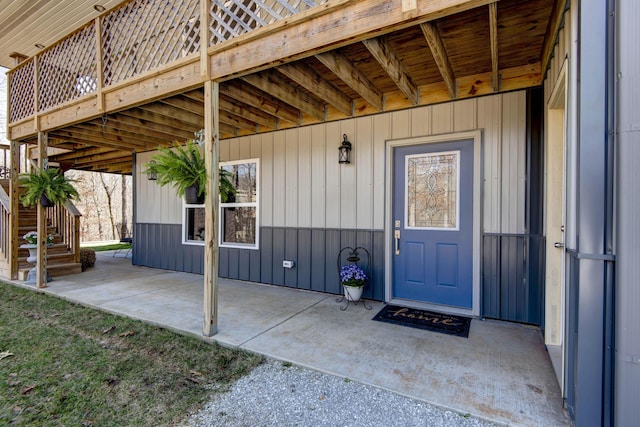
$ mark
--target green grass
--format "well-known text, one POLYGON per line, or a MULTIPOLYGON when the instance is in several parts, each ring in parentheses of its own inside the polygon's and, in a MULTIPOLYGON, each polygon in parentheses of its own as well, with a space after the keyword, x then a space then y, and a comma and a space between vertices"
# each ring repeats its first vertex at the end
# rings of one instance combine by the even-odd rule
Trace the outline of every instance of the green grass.
POLYGON ((185 337, 161 328, 94 310, 41 293, 19 288, 0 282, 0 425, 77 426, 145 426, 174 425, 207 401, 212 393, 210 385, 226 386, 247 373, 263 360, 260 356, 205 343, 195 338, 185 337))
POLYGON ((110 244, 99 246, 84 246, 81 248, 85 249, 89 249, 93 250, 97 252, 112 250, 123 249, 127 249, 131 247, 131 244, 127 243, 113 243, 115 244, 110 244))

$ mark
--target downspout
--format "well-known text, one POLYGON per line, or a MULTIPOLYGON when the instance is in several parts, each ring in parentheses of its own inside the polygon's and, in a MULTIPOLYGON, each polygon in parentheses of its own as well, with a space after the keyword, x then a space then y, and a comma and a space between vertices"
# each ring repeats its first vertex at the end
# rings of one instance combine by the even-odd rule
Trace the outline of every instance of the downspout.
POLYGON ((606 184, 605 189, 606 193, 604 233, 605 254, 610 256, 605 259, 604 287, 605 291, 604 324, 604 346, 603 399, 603 425, 608 426, 614 426, 614 382, 615 374, 614 370, 615 328, 615 254, 614 227, 615 155, 614 151, 616 126, 615 113, 615 89, 616 61, 615 49, 616 45, 615 36, 616 29, 615 10, 615 0, 607 0, 607 12, 606 71, 606 91, 607 137, 605 143, 606 159, 605 157, 606 184))

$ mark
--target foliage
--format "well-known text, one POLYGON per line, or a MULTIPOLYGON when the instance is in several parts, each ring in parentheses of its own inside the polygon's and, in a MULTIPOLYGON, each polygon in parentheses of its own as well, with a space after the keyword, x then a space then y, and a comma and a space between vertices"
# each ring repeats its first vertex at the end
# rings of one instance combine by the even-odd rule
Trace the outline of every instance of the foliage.
POLYGON ((349 264, 341 267, 340 275, 341 283, 346 286, 361 287, 365 285, 367 277, 363 270, 355 264, 349 264))
POLYGON ((228 386, 262 361, 260 356, 204 342, 197 338, 178 335, 170 331, 131 319, 113 315, 79 305, 45 294, 0 283, 0 354, 7 354, 0 362, 0 425, 41 426, 160 426, 177 425, 211 398, 211 394, 228 386))
POLYGON ((23 186, 24 190, 21 195, 21 201, 26 206, 34 206, 39 202, 42 195, 45 195, 49 200, 55 204, 65 203, 68 200, 77 200, 79 195, 73 184, 75 180, 65 177, 63 173, 57 168, 51 168, 42 170, 35 168, 32 172, 20 175, 18 181, 19 185, 23 186))
POLYGON ((94 266, 96 261, 96 255, 94 250, 89 249, 85 248, 80 248, 80 256, 81 270, 84 271, 88 268, 94 266))
MULTIPOLYGON (((30 231, 23 236, 23 239, 29 244, 37 245, 38 236, 38 233, 35 231, 30 231)), ((48 234, 46 240, 46 244, 52 244, 54 239, 52 234, 48 234)))
POLYGON ((86 249, 90 249, 96 252, 108 251, 112 250, 125 249, 125 250, 131 248, 132 245, 129 243, 115 243, 111 244, 106 244, 99 246, 85 246, 86 249))
MULTIPOLYGON (((204 157, 201 152, 199 146, 190 138, 183 147, 176 144, 170 148, 161 148, 158 153, 152 157, 153 162, 148 163, 144 172, 148 174, 155 174, 159 185, 164 186, 169 184, 175 188, 178 196, 183 197, 187 188, 195 185, 198 190, 198 196, 206 196, 206 187, 207 177, 204 157)), ((229 179, 231 173, 220 169, 219 174, 219 189, 222 201, 226 202, 231 194, 235 194, 235 188, 229 179)))

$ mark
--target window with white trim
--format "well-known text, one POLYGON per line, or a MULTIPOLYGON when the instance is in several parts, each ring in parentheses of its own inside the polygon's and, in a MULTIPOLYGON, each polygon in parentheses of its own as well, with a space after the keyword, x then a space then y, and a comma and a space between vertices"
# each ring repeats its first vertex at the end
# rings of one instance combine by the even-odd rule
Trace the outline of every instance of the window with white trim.
MULTIPOLYGON (((219 221, 219 246, 224 247, 230 247, 250 249, 259 249, 258 232, 259 159, 244 160, 220 163, 220 167, 229 173, 229 179, 236 191, 225 203, 220 202, 219 221)), ((204 245, 204 236, 206 224, 204 204, 187 204, 183 202, 182 243, 193 245, 204 245)))
POLYGON ((230 173, 229 179, 237 192, 225 202, 220 202, 219 226, 220 246, 253 249, 259 249, 258 221, 259 215, 259 159, 250 159, 230 162, 221 162, 220 167, 230 173))

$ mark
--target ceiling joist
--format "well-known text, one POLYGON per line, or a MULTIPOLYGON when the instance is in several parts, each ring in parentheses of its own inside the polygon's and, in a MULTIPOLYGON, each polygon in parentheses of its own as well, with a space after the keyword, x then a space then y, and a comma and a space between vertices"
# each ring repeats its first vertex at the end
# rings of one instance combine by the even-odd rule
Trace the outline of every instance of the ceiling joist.
POLYGON ((374 39, 365 40, 362 42, 371 54, 382 67, 388 75, 413 105, 418 105, 420 97, 418 88, 413 81, 403 65, 384 38, 376 38, 374 39))
POLYGON ((494 92, 498 92, 500 87, 499 76, 498 36, 497 13, 497 2, 489 4, 489 22, 490 38, 491 58, 492 70, 491 74, 492 78, 492 87, 494 92))
POLYGON ((420 26, 429 46, 435 62, 446 85, 451 99, 456 98, 457 93, 456 88, 456 81, 454 73, 448 57, 440 34, 437 28, 437 25, 431 22, 427 22, 420 25, 420 26))
POLYGON ((339 52, 333 51, 315 55, 318 60, 333 73, 356 92, 371 105, 380 111, 383 111, 383 101, 382 94, 362 71, 361 71, 347 58, 339 52))

